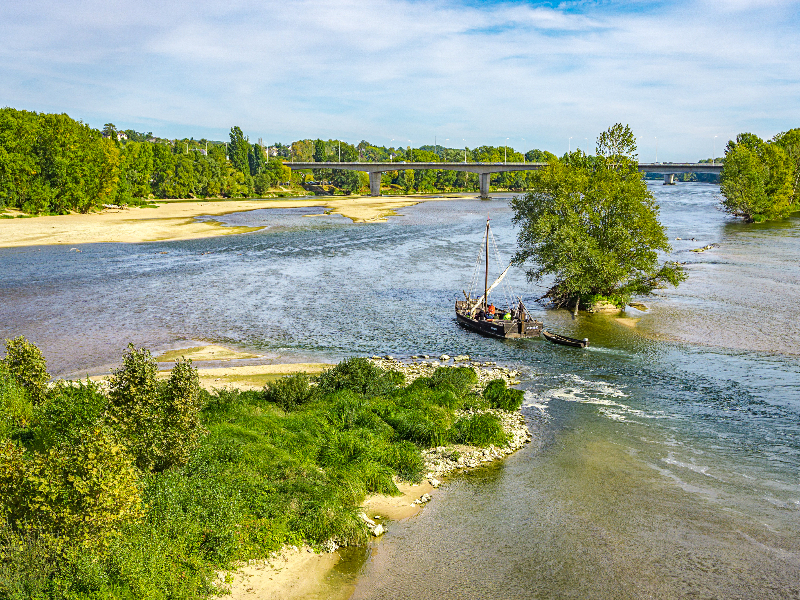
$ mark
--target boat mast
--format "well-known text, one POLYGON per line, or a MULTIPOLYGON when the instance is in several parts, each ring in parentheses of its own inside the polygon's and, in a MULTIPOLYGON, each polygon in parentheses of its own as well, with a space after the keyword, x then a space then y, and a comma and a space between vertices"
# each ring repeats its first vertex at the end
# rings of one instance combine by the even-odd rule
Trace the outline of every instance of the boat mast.
POLYGON ((487 220, 485 240, 485 244, 486 248, 485 253, 485 278, 484 301, 484 313, 488 307, 488 271, 489 249, 489 218, 487 215, 487 220))

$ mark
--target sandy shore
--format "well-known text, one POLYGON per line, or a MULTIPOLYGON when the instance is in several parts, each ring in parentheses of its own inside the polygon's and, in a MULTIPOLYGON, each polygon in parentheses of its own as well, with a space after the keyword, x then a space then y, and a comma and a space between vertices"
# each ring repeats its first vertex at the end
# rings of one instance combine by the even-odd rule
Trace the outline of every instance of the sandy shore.
MULTIPOLYGON (((356 222, 372 222, 384 220, 398 209, 432 199, 442 200, 448 198, 436 196, 413 197, 402 196, 365 197, 361 196, 323 196, 312 198, 299 198, 243 200, 163 201, 155 208, 105 209, 101 212, 25 218, 0 219, 0 247, 12 247, 38 245, 74 245, 92 243, 134 243, 152 241, 182 240, 236 234, 257 231, 261 227, 229 227, 215 221, 198 221, 195 217, 220 215, 266 208, 294 208, 324 206, 325 212, 339 214, 356 222)), ((12 216, 20 214, 13 211, 5 211, 12 216)))

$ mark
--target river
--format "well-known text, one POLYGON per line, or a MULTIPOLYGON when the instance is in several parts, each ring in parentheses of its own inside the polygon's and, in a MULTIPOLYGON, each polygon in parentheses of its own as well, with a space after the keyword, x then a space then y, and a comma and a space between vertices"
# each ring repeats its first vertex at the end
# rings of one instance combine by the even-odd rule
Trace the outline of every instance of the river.
POLYGON ((353 598, 800 598, 800 330, 796 307, 800 292, 800 218, 756 226, 737 223, 718 210, 718 187, 697 182, 666 186, 650 182, 674 248, 673 259, 688 263, 689 279, 677 289, 659 290, 646 312, 629 309, 623 321, 607 315, 571 315, 538 308, 533 300, 544 291, 516 271, 506 278, 553 331, 592 340, 587 350, 556 347, 539 340, 505 342, 478 337, 456 326, 451 308, 471 276, 488 212, 501 256, 511 257, 516 236, 506 195, 490 200, 438 200, 408 208, 387 223, 356 224, 335 215, 306 217, 316 209, 261 210, 215 218, 229 225, 265 225, 265 230, 249 234, 179 242, 0 249, 0 337, 24 334, 42 348, 54 375, 71 376, 104 371, 117 362, 129 340, 157 351, 208 340, 293 360, 334 360, 351 355, 466 354, 515 366, 525 373, 525 410, 540 440, 497 465, 451 479, 418 517, 392 525, 382 540, 341 565, 343 575, 358 574, 353 598))

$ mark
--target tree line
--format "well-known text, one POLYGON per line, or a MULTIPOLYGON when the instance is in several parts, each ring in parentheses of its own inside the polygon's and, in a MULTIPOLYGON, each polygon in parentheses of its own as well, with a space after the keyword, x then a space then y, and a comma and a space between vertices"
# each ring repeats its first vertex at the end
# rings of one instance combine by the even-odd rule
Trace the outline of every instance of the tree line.
MULTIPOLYGON (((284 163, 295 162, 524 162, 545 162, 555 155, 534 149, 524 155, 511 148, 487 146, 470 149, 454 149, 441 146, 423 146, 419 148, 375 146, 364 140, 357 145, 337 140, 306 139, 287 144, 277 143, 267 146, 251 142, 238 125, 232 128, 227 142, 202 139, 167 139, 129 129, 121 131, 108 122, 101 131, 63 114, 47 114, 2 107, 0 111, 0 208, 5 206, 33 214, 64 214, 72 211, 87 212, 104 204, 127 205, 143 204, 147 199, 260 197, 282 185, 301 185, 310 181, 325 182, 341 193, 357 193, 368 188, 368 176, 364 173, 320 167, 311 171, 312 181, 306 173, 293 171, 284 163)), ((479 188, 476 174, 442 170, 415 171, 398 166, 398 170, 384 173, 382 186, 398 193, 446 191, 474 191, 479 188)), ((495 174, 493 184, 501 189, 524 190, 529 186, 530 172, 495 174)))
POLYGON ((34 214, 48 213, 87 212, 104 204, 139 204, 150 198, 250 197, 263 195, 276 185, 291 182, 292 172, 279 157, 270 157, 261 145, 251 143, 239 127, 231 128, 229 143, 203 140, 165 140, 131 130, 117 131, 113 124, 106 124, 102 132, 64 114, 45 114, 3 107, 0 111, 0 207, 6 206, 34 214))

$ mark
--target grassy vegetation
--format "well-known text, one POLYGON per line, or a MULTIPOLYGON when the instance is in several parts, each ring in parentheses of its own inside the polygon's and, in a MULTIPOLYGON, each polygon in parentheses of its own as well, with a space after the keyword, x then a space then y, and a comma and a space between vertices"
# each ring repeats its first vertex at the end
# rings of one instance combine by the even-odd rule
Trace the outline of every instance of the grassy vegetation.
POLYGON ((417 482, 424 472, 421 448, 449 443, 500 444, 505 440, 498 418, 488 413, 457 418, 455 410, 497 403, 472 392, 477 378, 470 368, 442 368, 406 387, 401 374, 381 370, 365 359, 348 359, 314 379, 302 373, 268 383, 263 391, 200 390, 196 372, 187 361, 177 363, 168 381, 155 379, 155 361, 147 351, 130 346, 106 393, 90 381, 42 387, 43 365, 39 351, 20 338, 7 342, 7 358, 0 362, 0 599, 37 598, 194 598, 212 593, 212 571, 243 559, 263 557, 286 544, 321 544, 331 539, 341 544, 364 544, 368 531, 356 514, 367 493, 397 494, 394 477, 417 482))

